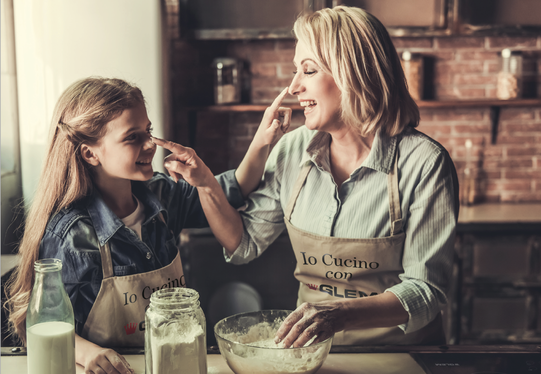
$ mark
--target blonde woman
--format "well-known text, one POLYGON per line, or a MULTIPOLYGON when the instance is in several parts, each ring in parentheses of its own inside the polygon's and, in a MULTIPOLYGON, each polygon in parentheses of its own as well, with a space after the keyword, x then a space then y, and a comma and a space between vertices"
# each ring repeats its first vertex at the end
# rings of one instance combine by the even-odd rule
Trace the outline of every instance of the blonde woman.
POLYGON ((313 338, 320 341, 334 335, 334 344, 440 344, 445 342, 440 312, 450 283, 455 231, 459 207, 457 178, 451 157, 441 145, 415 129, 419 121, 418 107, 409 94, 397 53, 385 28, 376 18, 361 9, 340 6, 301 16, 295 23, 294 30, 297 41, 294 59, 295 73, 288 90, 305 109, 305 125, 285 135, 272 150, 259 188, 249 196, 246 210, 241 212, 244 228, 237 227, 235 245, 226 248, 226 260, 236 264, 246 263, 258 256, 287 228, 297 260, 295 275, 299 281, 298 307, 283 324, 275 339, 286 346, 301 346, 313 338))
POLYGON ((85 373, 128 373, 133 372, 124 358, 108 347, 144 346, 144 328, 137 328, 134 333, 123 328, 129 324, 144 322, 144 314, 152 291, 148 285, 170 284, 179 287, 185 285, 181 260, 177 249, 180 230, 186 227, 210 227, 222 233, 227 246, 229 225, 242 223, 233 206, 241 206, 244 198, 259 182, 270 144, 280 137, 289 122, 289 114, 281 124, 276 119, 283 109, 279 105, 286 91, 279 96, 256 134, 246 158, 237 170, 224 173, 216 178, 191 149, 151 137, 152 129, 141 90, 123 80, 91 77, 74 83, 60 97, 53 116, 50 143, 36 195, 26 219, 24 236, 19 247, 21 262, 8 287, 9 320, 13 333, 25 342, 25 318, 33 282, 33 263, 39 258, 60 258, 63 263, 62 274, 64 283, 74 309, 76 334, 76 362, 85 367, 85 373), (186 181, 154 172, 151 163, 156 150, 158 144, 174 149, 176 153, 167 163, 181 162, 186 181), (204 213, 212 212, 217 208, 227 218, 221 221, 207 220, 204 213), (110 258, 111 269, 102 264, 102 255, 110 258), (126 302, 125 294, 138 296, 126 302))

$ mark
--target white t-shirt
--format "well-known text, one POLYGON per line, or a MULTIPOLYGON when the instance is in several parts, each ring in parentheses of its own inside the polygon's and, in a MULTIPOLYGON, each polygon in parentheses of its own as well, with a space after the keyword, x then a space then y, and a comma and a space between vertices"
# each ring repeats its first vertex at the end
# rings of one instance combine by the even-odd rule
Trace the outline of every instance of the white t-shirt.
POLYGON ((134 196, 133 196, 137 204, 135 211, 129 215, 120 220, 129 228, 136 232, 139 238, 141 239, 141 228, 145 217, 144 210, 144 205, 140 203, 140 201, 134 196))

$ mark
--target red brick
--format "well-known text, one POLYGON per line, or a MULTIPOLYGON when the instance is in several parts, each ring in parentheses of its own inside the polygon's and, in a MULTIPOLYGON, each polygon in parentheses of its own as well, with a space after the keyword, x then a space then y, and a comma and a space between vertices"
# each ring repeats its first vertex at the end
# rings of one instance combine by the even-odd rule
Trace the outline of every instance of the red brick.
POLYGON ((500 112, 499 117, 500 121, 509 120, 518 120, 516 119, 526 120, 535 119, 535 111, 531 108, 524 107, 522 108, 502 108, 500 112))
POLYGON ((483 61, 453 62, 455 61, 443 61, 436 64, 435 71, 436 74, 443 74, 448 73, 452 74, 477 73, 482 73, 484 69, 483 68, 483 61))
POLYGON ((485 72, 488 73, 498 73, 501 69, 499 62, 489 61, 485 61, 484 65, 485 67, 485 72))
POLYGON ((429 48, 433 48, 433 38, 421 38, 423 37, 417 38, 402 37, 400 38, 392 38, 393 43, 396 49, 419 49, 423 48, 427 49, 429 48))
POLYGON ((497 143, 500 145, 518 144, 522 145, 527 144, 536 144, 536 140, 535 137, 527 136, 526 136, 507 135, 499 133, 497 137, 497 143))
POLYGON ((276 64, 277 70, 277 76, 280 78, 286 78, 292 80, 294 76, 294 74, 293 74, 296 70, 296 69, 293 63, 279 63, 281 64, 276 64))
POLYGON ((435 85, 449 85, 453 82, 453 78, 454 74, 447 72, 440 72, 434 76, 434 80, 433 81, 435 85))
POLYGON ((526 132, 537 133, 541 133, 541 123, 524 124, 520 124, 511 123, 507 124, 503 124, 502 128, 509 132, 526 132))
POLYGON ((474 123, 470 124, 464 124, 462 125, 458 124, 453 126, 454 130, 454 132, 461 135, 461 136, 465 136, 467 134, 473 134, 480 133, 485 134, 489 133, 491 129, 491 125, 487 123, 486 124, 480 123, 474 123))
POLYGON ((494 60, 497 64, 499 61, 499 57, 497 53, 494 52, 482 51, 460 50, 456 52, 457 60, 463 61, 472 60, 476 60, 485 61, 494 60))
POLYGON ((256 77, 275 77, 277 74, 277 67, 275 63, 257 63, 251 65, 251 73, 256 77))
POLYGON ((495 85, 497 82, 497 75, 481 75, 475 74, 461 75, 459 74, 454 76, 454 83, 458 85, 491 85, 491 84, 495 85))
POLYGON ((489 146, 484 149, 484 156, 487 158, 502 157, 502 149, 501 147, 489 146))
POLYGON ((484 48, 484 38, 480 37, 442 37, 440 38, 436 38, 435 43, 436 48, 443 49, 450 48, 454 49, 467 48, 484 48))
POLYGON ((432 121, 434 117, 434 113, 432 110, 423 108, 419 108, 420 115, 421 119, 421 121, 432 121))
POLYGON ((251 82, 253 89, 258 88, 275 88, 280 91, 278 93, 286 87, 291 83, 291 79, 286 78, 270 77, 253 77, 251 82))
POLYGON ((251 59, 252 63, 259 62, 267 63, 274 62, 292 62, 294 57, 294 51, 284 50, 277 51, 275 50, 260 50, 258 51, 253 51, 251 54, 251 59))
POLYGON ((421 122, 418 128, 418 130, 427 134, 447 135, 451 134, 451 126, 445 125, 439 125, 436 123, 425 122, 421 122))
POLYGON ((515 49, 525 47, 536 47, 537 41, 537 37, 487 37, 488 44, 488 48, 498 48, 502 49, 507 48, 511 48, 515 49))
POLYGON ((505 170, 504 173, 506 179, 541 179, 541 170, 505 170))
POLYGON ((537 147, 525 146, 527 147, 508 147, 507 150, 507 155, 510 156, 530 156, 541 155, 541 148, 537 147))
POLYGON ((503 168, 511 168, 532 167, 532 158, 525 158, 523 159, 485 159, 483 163, 483 167, 487 170, 491 170, 503 168))
POLYGON ((481 121, 485 119, 483 113, 485 109, 481 110, 475 109, 442 109, 435 113, 433 118, 437 121, 481 121))
POLYGON ((292 39, 293 40, 288 40, 282 39, 284 40, 277 40, 275 44, 275 48, 278 50, 289 50, 294 52, 296 44, 296 41, 292 39))

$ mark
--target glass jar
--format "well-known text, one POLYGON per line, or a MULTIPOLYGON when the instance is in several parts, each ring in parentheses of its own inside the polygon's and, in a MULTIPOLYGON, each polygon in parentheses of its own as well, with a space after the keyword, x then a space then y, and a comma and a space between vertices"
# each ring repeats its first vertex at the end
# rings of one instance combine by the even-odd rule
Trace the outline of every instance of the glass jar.
POLYGON ((65 290, 61 275, 62 264, 61 260, 51 258, 38 260, 34 263, 35 279, 27 311, 26 319, 27 353, 28 372, 35 374, 54 374, 61 373, 72 374, 76 373, 74 315, 70 300, 65 290))
POLYGON ((423 99, 424 73, 424 62, 422 56, 413 54, 409 51, 405 51, 402 55, 401 62, 404 73, 407 83, 409 92, 411 96, 414 100, 418 101, 423 99))
POLYGON ((522 97, 522 55, 520 51, 512 51, 509 49, 505 49, 501 51, 500 68, 500 72, 498 73, 497 86, 497 97, 502 100, 516 99, 522 97))
POLYGON ((213 65, 215 70, 214 85, 214 93, 215 103, 219 105, 224 104, 240 103, 241 90, 239 70, 239 65, 236 59, 230 58, 218 58, 213 61, 213 65))
POLYGON ((187 288, 169 288, 154 292, 150 298, 150 303, 145 315, 145 358, 146 374, 174 374, 182 373, 207 374, 206 339, 206 320, 199 303, 199 295, 197 291, 187 288))

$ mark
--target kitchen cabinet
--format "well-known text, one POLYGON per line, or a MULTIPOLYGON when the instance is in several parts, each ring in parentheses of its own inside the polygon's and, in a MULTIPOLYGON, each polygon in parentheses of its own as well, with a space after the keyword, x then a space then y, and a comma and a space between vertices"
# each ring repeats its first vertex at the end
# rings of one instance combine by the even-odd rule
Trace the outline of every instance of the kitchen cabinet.
POLYGON ((541 3, 537 0, 410 0, 406 1, 400 0, 275 0, 271 2, 263 0, 179 0, 179 24, 184 36, 197 39, 262 39, 293 38, 291 30, 296 17, 303 12, 308 12, 339 5, 360 7, 375 15, 385 26, 392 37, 459 35, 539 35, 541 31, 541 20, 538 15, 541 11, 541 3))
POLYGON ((458 287, 451 304, 457 313, 454 335, 457 342, 468 344, 491 344, 535 342, 541 343, 541 204, 485 204, 471 207, 461 207, 456 245, 459 270, 457 279, 458 287))

